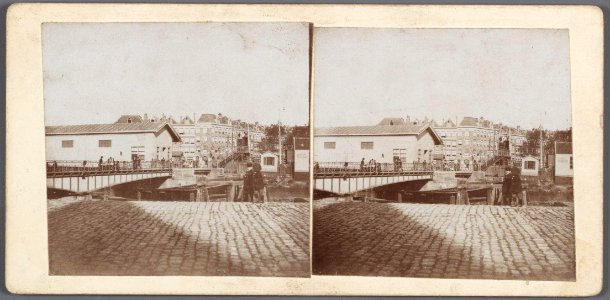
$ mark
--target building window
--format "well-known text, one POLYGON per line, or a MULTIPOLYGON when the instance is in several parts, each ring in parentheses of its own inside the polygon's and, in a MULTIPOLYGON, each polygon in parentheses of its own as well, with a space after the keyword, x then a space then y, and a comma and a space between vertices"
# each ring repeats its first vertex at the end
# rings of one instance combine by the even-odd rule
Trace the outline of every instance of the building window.
POLYGON ((524 168, 528 170, 534 170, 535 168, 535 161, 525 161, 524 164, 524 168))
POLYGON ((75 141, 71 140, 62 140, 62 148, 73 148, 73 142, 75 141))
POLYGON ((324 149, 336 149, 336 142, 324 142, 324 149))
POLYGON ((111 140, 99 140, 99 147, 111 147, 111 140))
POLYGON ((369 150, 374 148, 374 143, 372 142, 361 142, 361 149, 364 149, 369 150))
POLYGON ((274 166, 275 158, 273 157, 265 157, 263 160, 263 165, 268 166, 274 166))
POLYGON ((569 159, 570 166, 570 170, 574 169, 573 168, 573 156, 570 156, 570 161, 569 159))

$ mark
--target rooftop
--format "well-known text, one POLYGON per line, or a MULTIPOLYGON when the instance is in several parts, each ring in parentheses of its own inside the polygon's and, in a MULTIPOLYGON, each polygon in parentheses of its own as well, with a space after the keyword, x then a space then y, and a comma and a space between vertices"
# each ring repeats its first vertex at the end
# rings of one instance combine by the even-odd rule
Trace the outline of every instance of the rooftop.
POLYGON ((406 125, 406 123, 404 119, 403 118, 389 117, 390 118, 385 118, 380 122, 376 125, 406 125))
POLYGON ((315 135, 320 136, 347 135, 416 135, 422 132, 430 126, 426 124, 421 125, 386 125, 364 126, 355 126, 333 127, 327 127, 315 128, 314 133, 315 135))
POLYGON ((146 122, 140 123, 124 123, 102 124, 71 125, 59 126, 46 126, 45 131, 46 135, 74 135, 97 134, 120 133, 156 133, 167 127, 172 136, 179 141, 180 139, 178 135, 170 125, 166 123, 146 122))
POLYGON ((141 123, 143 122, 143 118, 139 115, 123 115, 114 123, 141 123))

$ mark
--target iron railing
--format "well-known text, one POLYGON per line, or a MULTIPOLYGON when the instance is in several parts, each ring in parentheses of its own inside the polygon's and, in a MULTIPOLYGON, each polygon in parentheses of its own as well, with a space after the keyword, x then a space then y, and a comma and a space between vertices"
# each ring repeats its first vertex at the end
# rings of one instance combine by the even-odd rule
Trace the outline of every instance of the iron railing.
POLYGON ((47 177, 70 176, 85 176, 98 175, 115 174, 132 173, 136 172, 141 173, 147 173, 165 171, 171 171, 171 169, 179 167, 180 163, 176 162, 162 161, 143 161, 139 162, 127 161, 104 162, 100 164, 99 161, 47 161, 46 164, 47 177))

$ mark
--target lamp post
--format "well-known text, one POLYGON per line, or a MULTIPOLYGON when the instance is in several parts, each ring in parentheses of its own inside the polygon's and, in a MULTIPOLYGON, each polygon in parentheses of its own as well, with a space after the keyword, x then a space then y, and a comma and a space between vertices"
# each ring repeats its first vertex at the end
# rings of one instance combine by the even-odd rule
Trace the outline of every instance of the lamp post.
POLYGON ((278 180, 280 175, 280 170, 282 159, 282 150, 281 131, 281 112, 285 110, 285 107, 280 107, 282 108, 278 109, 278 136, 279 150, 278 173, 278 180))

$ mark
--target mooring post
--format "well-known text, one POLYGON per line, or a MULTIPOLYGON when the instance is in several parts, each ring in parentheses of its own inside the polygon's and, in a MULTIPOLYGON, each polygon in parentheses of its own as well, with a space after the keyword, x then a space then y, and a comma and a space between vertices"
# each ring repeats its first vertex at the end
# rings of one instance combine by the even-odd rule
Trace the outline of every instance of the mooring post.
POLYGON ((399 203, 402 203, 403 201, 402 193, 400 192, 398 192, 397 195, 397 199, 399 203))
POLYGON ((493 186, 487 190, 486 200, 488 205, 493 205, 494 203, 494 190, 493 186))
POLYGON ((203 201, 205 202, 209 202, 209 192, 207 187, 203 187, 203 201))
POLYGON ((524 190, 522 191, 523 203, 523 207, 526 207, 528 202, 527 195, 527 194, 526 190, 524 190))
POLYGON ((234 185, 232 184, 228 184, 226 188, 226 193, 227 201, 232 202, 234 202, 234 185))
POLYGON ((265 186, 260 190, 260 194, 259 194, 256 196, 261 198, 260 199, 256 199, 259 200, 263 203, 269 202, 269 199, 268 190, 266 186, 265 186))
POLYGON ((141 192, 139 189, 137 192, 137 200, 140 201, 141 201, 142 197, 141 196, 141 192))
POLYGON ((196 190, 196 202, 201 202, 202 200, 202 194, 201 187, 198 187, 196 190))

